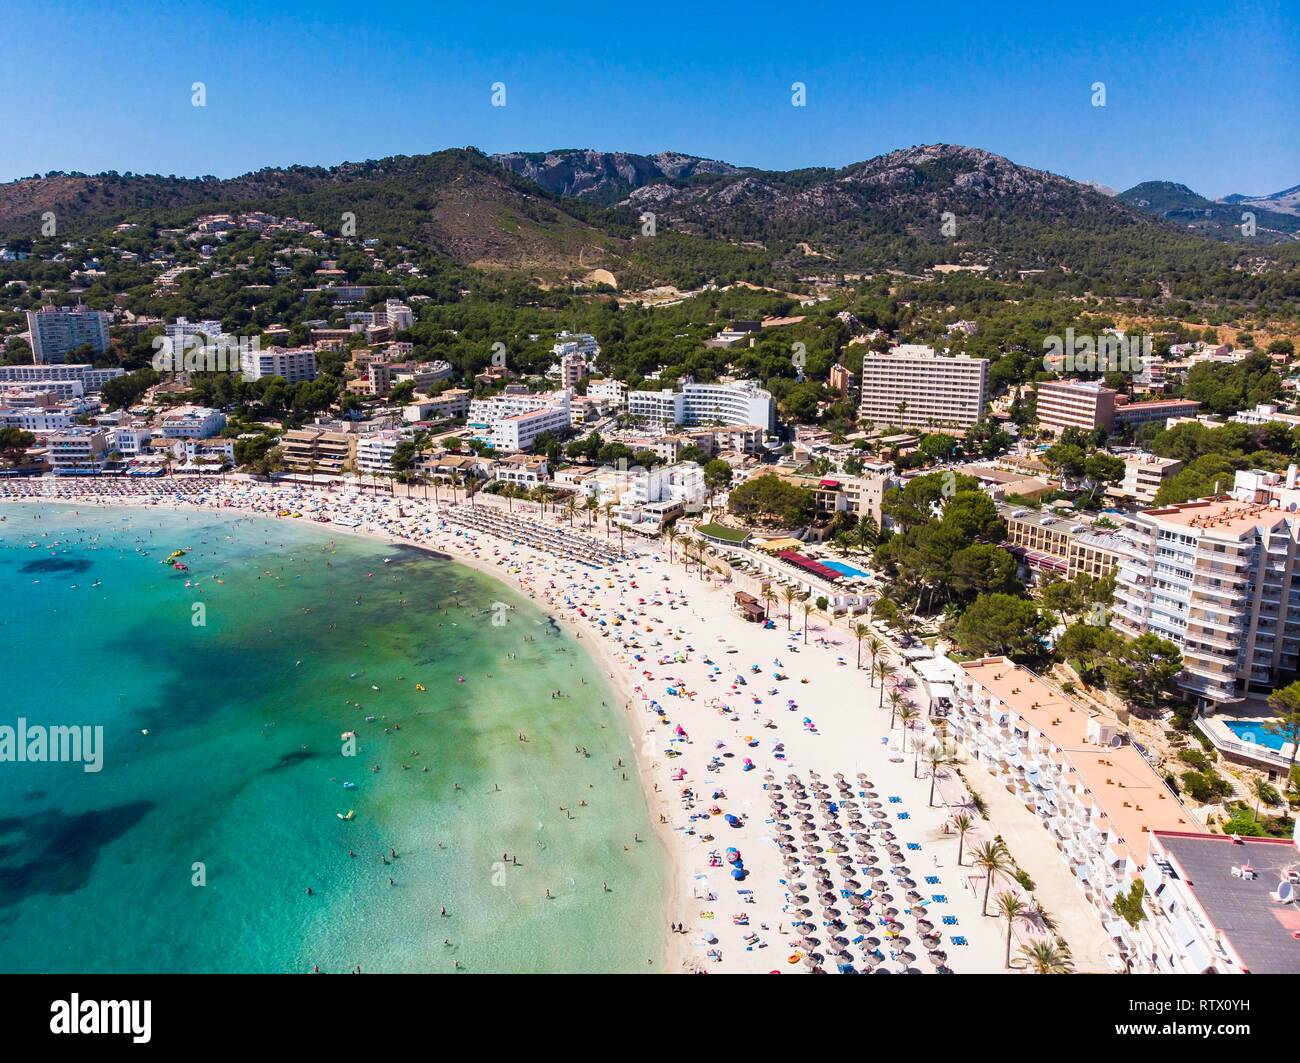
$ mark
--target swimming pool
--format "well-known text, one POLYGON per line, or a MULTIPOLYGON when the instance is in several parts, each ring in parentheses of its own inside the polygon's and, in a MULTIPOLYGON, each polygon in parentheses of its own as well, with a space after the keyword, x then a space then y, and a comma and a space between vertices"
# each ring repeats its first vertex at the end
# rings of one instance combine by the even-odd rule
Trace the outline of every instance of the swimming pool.
POLYGON ((869 578, 869 573, 843 562, 827 560, 821 562, 824 566, 840 573, 845 576, 865 578, 869 578))
POLYGON ((1286 743, 1282 735, 1268 732, 1264 726, 1265 720, 1239 720, 1235 721, 1224 721, 1225 726, 1240 740, 1247 743, 1256 744, 1280 752, 1286 743))

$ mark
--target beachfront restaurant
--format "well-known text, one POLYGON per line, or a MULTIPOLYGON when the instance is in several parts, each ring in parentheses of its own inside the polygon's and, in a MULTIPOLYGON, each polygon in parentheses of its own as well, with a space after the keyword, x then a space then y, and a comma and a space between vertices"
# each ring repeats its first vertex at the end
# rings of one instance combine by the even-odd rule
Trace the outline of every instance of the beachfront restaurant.
POLYGON ((828 609, 833 613, 861 612, 867 608, 869 600, 865 578, 847 575, 818 562, 795 549, 804 544, 789 538, 754 541, 757 551, 745 551, 750 563, 746 573, 761 583, 769 582, 794 587, 803 595, 815 601, 823 597, 827 599, 828 609))

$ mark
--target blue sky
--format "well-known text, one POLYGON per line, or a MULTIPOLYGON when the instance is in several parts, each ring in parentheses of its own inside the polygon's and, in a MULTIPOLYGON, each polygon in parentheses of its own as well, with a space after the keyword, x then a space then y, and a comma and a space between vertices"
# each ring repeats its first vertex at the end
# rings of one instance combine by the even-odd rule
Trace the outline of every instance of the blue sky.
POLYGON ((233 175, 268 165, 333 163, 472 144, 487 151, 588 147, 646 152, 671 149, 762 167, 839 166, 903 146, 943 141, 984 147, 1018 162, 1121 189, 1148 178, 1178 180, 1207 195, 1266 194, 1300 183, 1300 2, 1293 0, 1146 5, 1131 3, 898 3, 600 4, 381 2, 102 3, 97 0, 5 0, 2 23, 8 44, 0 73, 0 181, 58 169, 233 175), (797 80, 807 85, 807 107, 792 107, 790 86, 797 80), (505 82, 507 107, 491 107, 490 86, 505 82), (206 84, 207 106, 191 106, 191 84, 206 84), (1106 85, 1106 107, 1092 106, 1092 84, 1106 85))

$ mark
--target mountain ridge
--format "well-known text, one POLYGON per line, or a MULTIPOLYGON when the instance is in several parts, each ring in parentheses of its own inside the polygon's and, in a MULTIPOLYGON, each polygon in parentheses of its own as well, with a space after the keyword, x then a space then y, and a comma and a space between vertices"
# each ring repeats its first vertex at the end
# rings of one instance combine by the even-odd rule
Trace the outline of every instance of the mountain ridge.
MULTIPOLYGON (((427 249, 467 267, 548 276, 580 276, 597 267, 626 271, 635 283, 698 283, 718 274, 741 279, 894 269, 917 273, 940 264, 1002 271, 1047 270, 1148 284, 1197 255, 1228 269, 1234 253, 1224 243, 1244 244, 1236 227, 1241 208, 1216 203, 1172 182, 1148 182, 1112 197, 1080 181, 1018 164, 984 149, 946 143, 906 147, 846 166, 769 171, 667 150, 650 155, 582 149, 486 154, 471 147, 322 167, 269 167, 230 179, 54 173, 0 185, 0 239, 38 238, 42 213, 54 210, 61 236, 101 231, 123 220, 174 228, 201 213, 256 209, 302 218, 336 235, 346 214, 356 215, 358 233, 427 249), (654 214, 654 240, 643 229, 646 214, 654 214)), ((1261 229, 1280 241, 1300 218, 1261 212, 1261 229)))
POLYGON ((1120 192, 1116 199, 1152 214, 1172 224, 1181 225, 1193 232, 1219 239, 1232 239, 1234 233, 1240 235, 1244 222, 1242 206, 1249 207, 1254 214, 1257 232, 1279 241, 1300 233, 1300 216, 1256 206, 1254 201, 1242 199, 1233 203, 1211 200, 1195 192, 1186 185, 1168 181, 1146 181, 1120 192))

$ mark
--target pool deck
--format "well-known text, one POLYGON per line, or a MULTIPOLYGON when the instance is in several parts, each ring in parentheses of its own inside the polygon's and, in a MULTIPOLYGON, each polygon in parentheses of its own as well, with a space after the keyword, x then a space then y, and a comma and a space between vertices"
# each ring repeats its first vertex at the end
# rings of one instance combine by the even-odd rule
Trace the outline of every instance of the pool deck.
POLYGON ((1262 730, 1264 723, 1276 717, 1237 710, 1231 713, 1217 713, 1213 716, 1200 718, 1195 721, 1200 730, 1209 738, 1219 752, 1229 757, 1240 759, 1259 767, 1286 770, 1291 759, 1292 743, 1285 742, 1279 751, 1260 743, 1246 741, 1237 735, 1228 725, 1236 723, 1245 723, 1262 730))
POLYGON ((871 574, 868 572, 846 563, 835 561, 822 560, 820 563, 848 577, 855 577, 867 579, 871 579, 871 574))

